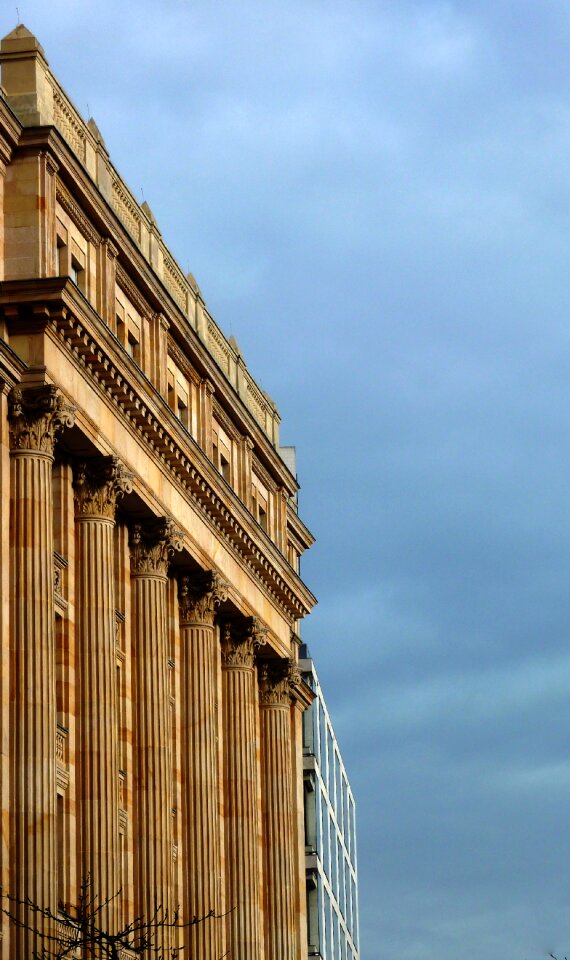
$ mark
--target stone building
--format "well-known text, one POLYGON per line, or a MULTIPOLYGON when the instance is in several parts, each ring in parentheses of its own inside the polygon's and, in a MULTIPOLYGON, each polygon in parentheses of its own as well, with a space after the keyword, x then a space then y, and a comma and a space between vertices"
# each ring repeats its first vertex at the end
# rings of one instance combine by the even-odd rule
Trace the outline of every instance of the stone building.
MULTIPOLYGON (((0 779, 1 808, 0 877, 4 891, 57 913, 59 904, 76 905, 80 880, 89 873, 98 900, 112 899, 101 911, 100 924, 115 929, 130 918, 181 905, 183 920, 213 911, 220 916, 189 928, 186 955, 206 960, 296 960, 307 955, 303 798, 302 714, 314 695, 298 674, 298 624, 315 602, 299 575, 299 557, 313 540, 296 511, 296 481, 279 452, 277 408, 251 377, 234 340, 227 340, 208 311, 194 277, 184 275, 167 248, 149 206, 138 203, 114 167, 95 121, 84 122, 53 75, 38 41, 22 24, 1 41, 0 152, 0 520, 2 528, 0 779)), ((39 942, 2 916, 1 960, 30 958, 39 942)), ((164 952, 179 934, 166 929, 156 935, 164 952)), ((50 934, 58 921, 36 920, 50 934)))

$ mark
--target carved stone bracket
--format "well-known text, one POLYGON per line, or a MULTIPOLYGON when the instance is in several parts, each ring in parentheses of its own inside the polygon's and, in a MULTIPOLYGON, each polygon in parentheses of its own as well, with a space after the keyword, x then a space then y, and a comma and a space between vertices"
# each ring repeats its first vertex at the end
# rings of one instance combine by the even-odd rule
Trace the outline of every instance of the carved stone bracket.
POLYGON ((229 585, 221 576, 214 571, 204 571, 196 575, 180 577, 179 584, 180 624, 187 624, 192 623, 213 626, 215 613, 221 602, 227 599, 229 585))
POLYGON ((296 665, 291 658, 272 660, 265 660, 260 664, 259 673, 259 693, 261 706, 290 706, 295 688, 301 683, 301 677, 296 665))
POLYGON ((117 500, 132 490, 132 475, 127 472, 119 459, 113 456, 96 458, 89 461, 81 461, 74 467, 74 495, 76 515, 79 518, 101 518, 114 520, 117 500))
POLYGON ((56 435, 66 427, 73 427, 75 408, 65 403, 63 396, 54 385, 41 385, 43 386, 25 388, 13 387, 8 398, 8 412, 11 448, 13 452, 35 451, 52 457, 56 435))
POLYGON ((257 652, 266 642, 267 629, 255 616, 244 620, 227 621, 224 625, 222 635, 222 663, 224 667, 247 668, 253 668, 257 652))
POLYGON ((177 551, 181 551, 183 546, 182 533, 171 518, 164 517, 133 525, 130 536, 131 572, 133 576, 155 575, 165 577, 167 576, 169 558, 177 551))

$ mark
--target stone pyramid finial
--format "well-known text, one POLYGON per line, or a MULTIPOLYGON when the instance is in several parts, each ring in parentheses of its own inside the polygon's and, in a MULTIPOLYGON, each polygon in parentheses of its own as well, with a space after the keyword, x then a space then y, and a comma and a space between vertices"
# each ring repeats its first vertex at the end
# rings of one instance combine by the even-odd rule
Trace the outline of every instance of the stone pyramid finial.
POLYGON ((186 276, 193 290, 201 296, 202 296, 200 288, 194 276, 191 272, 188 272, 186 276))
POLYGON ((45 54, 43 49, 36 37, 32 34, 24 24, 20 23, 17 27, 5 36, 1 41, 0 48, 3 53, 12 53, 38 51, 45 58, 45 54))
POLYGON ((90 117, 87 122, 87 126, 95 138, 95 139, 103 148, 108 155, 108 151, 103 137, 93 117, 90 117))
POLYGON ((151 222, 156 225, 156 219, 148 203, 145 199, 141 205, 141 209, 144 211, 151 222))

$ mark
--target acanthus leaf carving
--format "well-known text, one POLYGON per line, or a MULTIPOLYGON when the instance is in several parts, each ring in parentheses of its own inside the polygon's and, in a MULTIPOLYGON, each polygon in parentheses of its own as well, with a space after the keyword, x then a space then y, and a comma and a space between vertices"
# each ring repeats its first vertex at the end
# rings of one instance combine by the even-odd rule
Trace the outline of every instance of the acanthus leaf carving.
POLYGON ((227 597, 229 584, 215 571, 204 571, 198 574, 180 577, 179 586, 180 624, 197 623, 213 626, 216 611, 219 606, 227 597))
POLYGON ((77 518, 102 518, 114 520, 117 500, 132 490, 132 475, 126 471, 123 465, 117 457, 110 456, 97 458, 89 461, 84 460, 77 463, 74 469, 74 495, 77 518))
POLYGON ((55 440, 58 433, 65 428, 73 426, 75 408, 65 402, 63 395, 54 385, 48 384, 35 387, 22 388, 14 387, 8 396, 8 412, 11 447, 12 451, 35 451, 53 456, 55 440))
POLYGON ((132 575, 155 575, 167 577, 169 558, 177 551, 181 551, 183 546, 182 533, 171 518, 161 517, 146 522, 134 524, 131 530, 130 540, 131 570, 132 575))
POLYGON ((261 706, 290 706, 294 688, 301 683, 301 676, 295 662, 289 658, 275 660, 263 660, 259 668, 259 697, 261 706))
POLYGON ((222 662, 225 667, 244 668, 253 668, 258 649, 266 643, 267 629, 256 617, 251 617, 241 621, 239 620, 226 621, 223 628, 222 639, 222 662))

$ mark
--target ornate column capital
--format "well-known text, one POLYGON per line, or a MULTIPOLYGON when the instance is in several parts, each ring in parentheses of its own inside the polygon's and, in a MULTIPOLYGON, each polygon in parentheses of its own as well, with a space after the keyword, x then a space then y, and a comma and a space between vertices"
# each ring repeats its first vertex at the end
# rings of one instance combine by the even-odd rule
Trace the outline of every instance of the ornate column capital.
POLYGON ((169 559, 174 552, 182 550, 182 533, 171 518, 161 517, 142 523, 134 524, 131 529, 129 542, 131 559, 131 575, 136 576, 143 576, 154 575, 166 578, 169 559))
POLYGON ((65 403, 63 396, 54 385, 49 384, 36 387, 20 388, 14 386, 8 397, 8 414, 11 446, 12 452, 32 451, 53 456, 56 435, 64 428, 73 426, 75 408, 65 403))
POLYGON ((290 706, 294 690, 301 682, 301 676, 295 662, 290 658, 275 660, 265 660, 261 662, 259 669, 259 683, 260 705, 269 707, 276 706, 290 706))
POLYGON ((91 460, 78 462, 74 468, 74 497, 76 514, 77 518, 101 518, 114 520, 117 500, 132 490, 132 475, 128 473, 117 457, 110 456, 95 458, 91 460))
POLYGON ((266 643, 267 628, 255 617, 242 620, 226 621, 223 628, 222 639, 222 666, 229 668, 233 667, 242 668, 253 668, 258 649, 266 643))
POLYGON ((220 575, 213 571, 204 571, 196 575, 180 577, 179 583, 180 625, 192 623, 213 626, 215 613, 221 602, 227 599, 228 584, 220 575))

